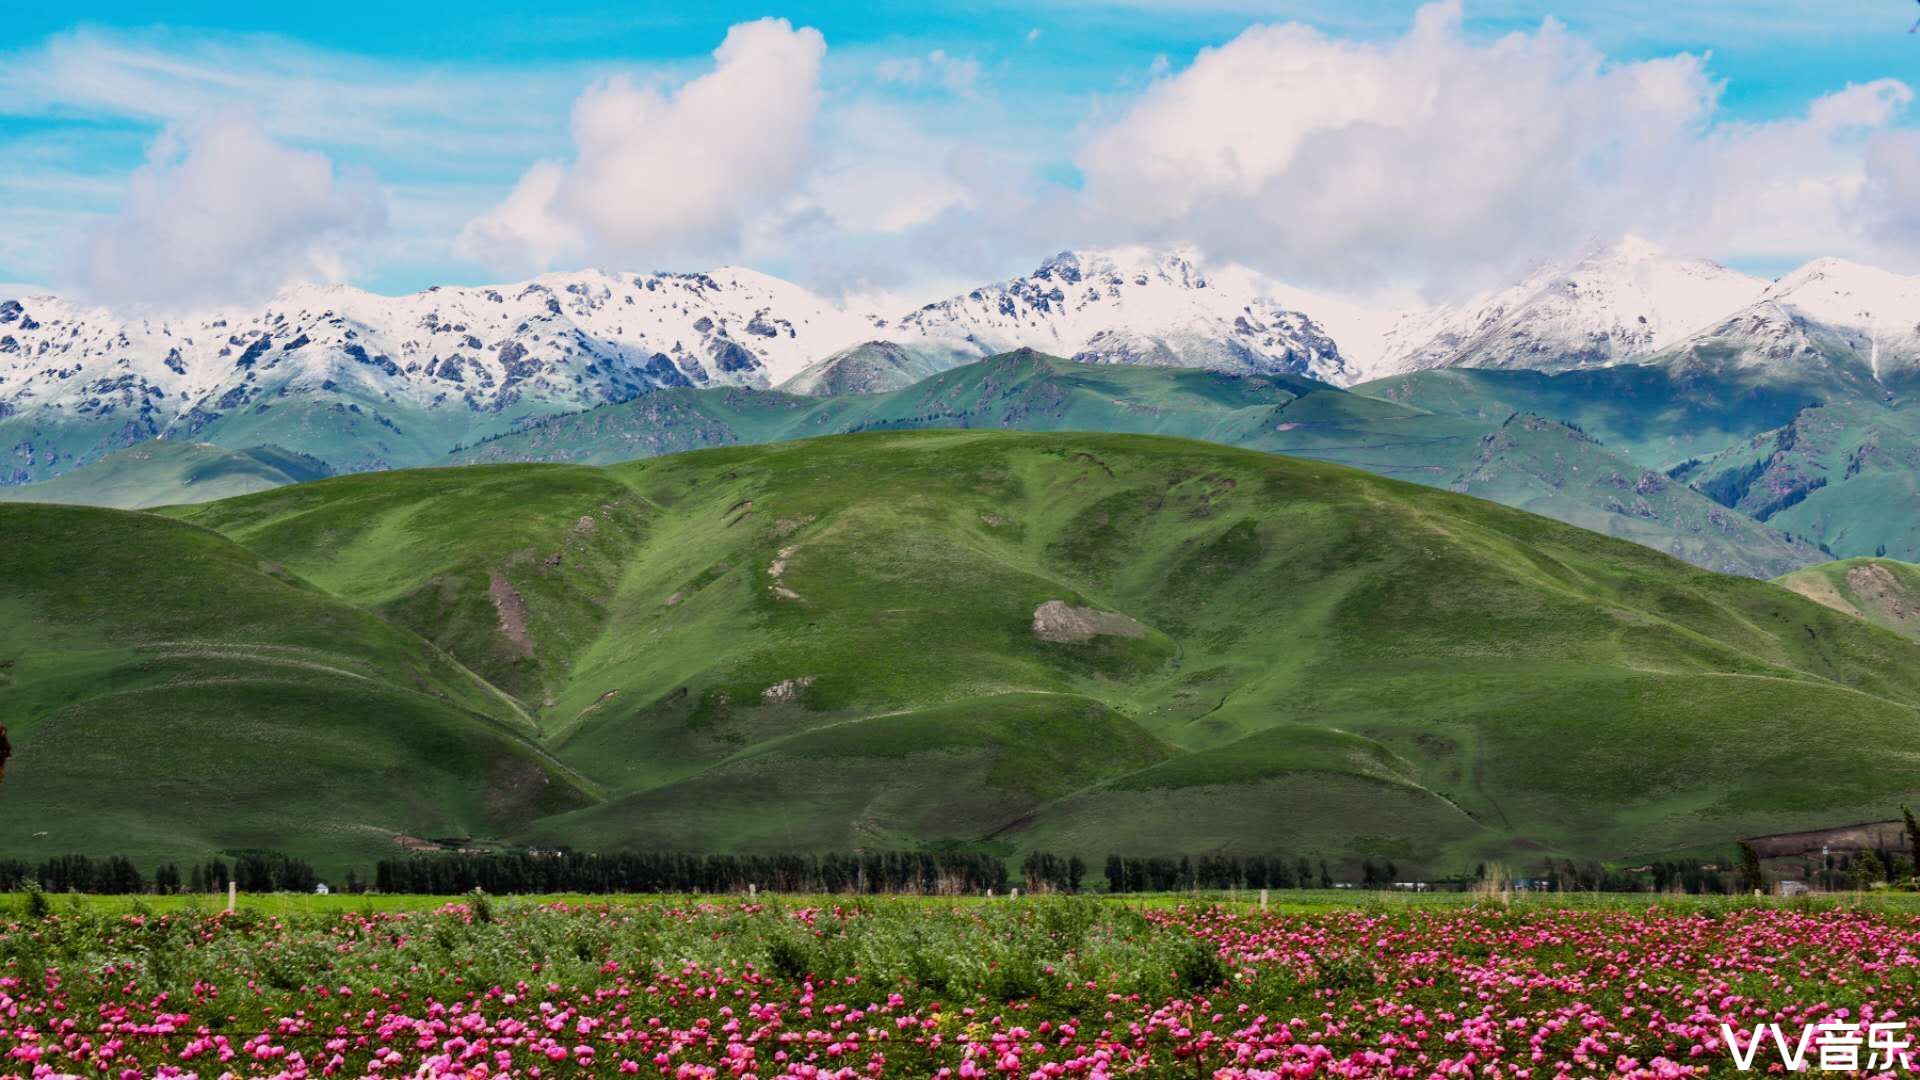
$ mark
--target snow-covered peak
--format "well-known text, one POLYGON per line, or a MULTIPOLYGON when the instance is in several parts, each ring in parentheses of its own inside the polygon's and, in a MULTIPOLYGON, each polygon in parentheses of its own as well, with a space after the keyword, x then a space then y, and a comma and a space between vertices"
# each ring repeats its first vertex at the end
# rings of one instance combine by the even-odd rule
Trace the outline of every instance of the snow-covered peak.
POLYGON ((1839 381, 1897 387, 1920 375, 1920 279, 1837 258, 1821 258, 1805 264, 1772 283, 1756 301, 1693 335, 1669 353, 1668 362, 1682 366, 1734 369, 1772 379, 1831 382, 1839 381))
POLYGON ((1524 368, 1554 371, 1616 363, 1647 357, 1755 301, 1767 287, 1766 282, 1706 260, 1672 256, 1651 242, 1631 238, 1591 248, 1570 262, 1543 265, 1514 286, 1482 296, 1465 305, 1409 312, 1394 323, 1371 376, 1442 367, 1524 368))
POLYGON ((926 306, 896 321, 889 336, 907 345, 960 358, 972 358, 1025 346, 1087 362, 1200 367, 1227 371, 1296 373, 1330 381, 1347 382, 1349 372, 1334 340, 1310 315, 1293 309, 1268 294, 1258 276, 1234 270, 1214 277, 1192 252, 1128 247, 1060 252, 1027 275, 980 288, 926 306))
POLYGON ((1767 289, 1764 297, 1808 318, 1831 325, 1912 329, 1920 320, 1920 276, 1903 275, 1839 258, 1818 258, 1781 277, 1767 289))
POLYGON ((872 335, 873 324, 794 284, 751 271, 730 268, 710 273, 615 273, 599 270, 548 274, 508 285, 437 287, 402 296, 385 296, 342 285, 289 286, 261 306, 189 314, 121 313, 45 296, 0 301, 0 420, 15 415, 41 426, 110 428, 118 445, 156 436, 188 437, 221 422, 272 425, 271 410, 304 402, 372 419, 389 432, 486 431, 522 414, 587 408, 665 387, 712 385, 771 386, 818 358, 872 335))

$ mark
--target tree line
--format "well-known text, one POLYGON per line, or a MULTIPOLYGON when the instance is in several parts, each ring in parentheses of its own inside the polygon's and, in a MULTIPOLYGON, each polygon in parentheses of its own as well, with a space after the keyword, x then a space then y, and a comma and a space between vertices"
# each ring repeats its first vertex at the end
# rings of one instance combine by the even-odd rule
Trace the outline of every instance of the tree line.
MULTIPOLYGON (((1246 888, 1251 889, 1330 888, 1334 882, 1324 858, 1316 865, 1306 857, 1202 855, 1197 859, 1190 856, 1132 856, 1112 854, 1107 857, 1105 871, 1109 892, 1118 893, 1187 891, 1193 889, 1226 890, 1246 888)), ((1395 869, 1391 862, 1380 865, 1365 859, 1362 870, 1366 886, 1377 887, 1392 883, 1395 869)))
POLYGON ((148 879, 130 858, 118 855, 101 859, 75 854, 54 857, 37 864, 15 859, 0 859, 0 892, 18 892, 31 885, 47 892, 81 892, 110 895, 224 892, 230 881, 245 892, 313 891, 320 879, 314 868, 303 860, 272 852, 243 852, 234 856, 231 864, 219 858, 191 866, 184 876, 176 863, 161 864, 148 879))
MULTIPOLYGON (((1025 855, 1015 876, 998 855, 951 850, 926 852, 802 853, 751 855, 700 855, 676 852, 426 852, 381 860, 370 880, 351 869, 343 880, 329 882, 334 891, 453 895, 478 890, 497 895, 557 893, 744 893, 751 887, 783 893, 973 895, 1019 887, 1030 893, 1079 893, 1094 887, 1083 859, 1039 850, 1025 855)), ((274 851, 236 852, 190 865, 162 864, 148 877, 126 856, 62 855, 38 863, 0 858, 0 893, 33 887, 52 893, 138 894, 223 893, 231 883, 243 892, 313 892, 323 879, 309 862, 274 851)), ((1111 894, 1329 888, 1337 882, 1326 860, 1284 855, 1110 855, 1104 865, 1105 890, 1111 894)), ((1662 860, 1627 871, 1596 862, 1546 859, 1534 875, 1512 881, 1519 888, 1556 892, 1683 892, 1691 894, 1743 893, 1769 884, 1751 847, 1741 844, 1731 866, 1691 858, 1662 860)), ((1829 855, 1806 875, 1810 886, 1831 890, 1905 884, 1913 879, 1913 862, 1904 852, 1867 850, 1829 855)), ((1367 858, 1341 884, 1376 889, 1395 888, 1401 871, 1391 860, 1367 858)), ((1471 876, 1433 882, 1433 886, 1464 888, 1490 874, 1484 865, 1471 876)), ((1920 840, 1920 822, 1910 830, 1920 840)))
POLYGON ((440 853, 383 860, 377 864, 372 887, 381 892, 447 895, 480 889, 496 895, 571 892, 594 894, 621 893, 746 892, 750 886, 777 892, 969 894, 1008 888, 1008 869, 998 857, 974 852, 794 853, 770 855, 699 855, 663 852, 611 853, 440 853))

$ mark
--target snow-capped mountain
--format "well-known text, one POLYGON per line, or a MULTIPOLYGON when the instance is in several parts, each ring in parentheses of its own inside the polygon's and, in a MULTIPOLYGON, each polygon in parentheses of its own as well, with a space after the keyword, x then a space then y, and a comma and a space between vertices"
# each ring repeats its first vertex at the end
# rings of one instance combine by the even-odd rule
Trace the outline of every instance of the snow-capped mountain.
POLYGON ((1868 389, 1920 375, 1920 280, 1826 258, 1768 284, 1709 262, 1671 257, 1631 240, 1547 269, 1465 307, 1395 314, 1303 291, 1238 267, 1204 266, 1191 254, 1130 248, 1061 252, 1025 276, 972 290, 888 320, 858 313, 795 284, 738 267, 699 273, 557 273, 506 286, 442 287, 392 298, 341 286, 292 287, 261 308, 162 318, 89 308, 47 295, 0 301, 0 469, 0 484, 43 479, 146 438, 191 438, 237 448, 272 443, 317 456, 339 471, 422 464, 537 415, 584 409, 671 387, 778 387, 815 395, 888 390, 997 352, 1025 346, 1083 361, 1297 374, 1343 385, 1395 372, 1454 366, 1560 370, 1633 362, 1838 374, 1868 389))
POLYGON ((0 414, 61 411, 72 419, 123 416, 158 434, 194 417, 242 409, 266 397, 302 391, 353 390, 376 399, 425 408, 497 413, 525 404, 577 409, 667 386, 770 385, 871 329, 871 324, 800 287, 750 270, 726 268, 702 274, 609 274, 596 271, 548 275, 510 286, 437 288, 392 298, 341 286, 297 287, 284 291, 262 309, 162 320, 122 317, 48 296, 0 303, 0 414))
POLYGON ((1571 261, 1542 267, 1514 286, 1481 297, 1465 305, 1408 312, 1392 322, 1367 372, 1368 378, 1444 367, 1511 368, 1559 371, 1619 363, 1649 356, 1755 301, 1767 288, 1767 282, 1705 260, 1672 257, 1645 241, 1630 239, 1594 249, 1571 261))
POLYGON ((1836 258, 1821 258, 1800 267, 1771 284, 1758 300, 1684 340, 1659 359, 1682 368, 1733 370, 1780 380, 1847 381, 1896 387, 1920 375, 1920 279, 1836 258))
POLYGON ((987 286, 926 306, 896 321, 883 335, 908 346, 951 355, 961 362, 1019 347, 1028 347, 1084 362, 1193 367, 1242 372, 1285 372, 1343 384, 1351 375, 1336 343, 1310 315, 1290 308, 1263 291, 1259 277, 1239 272, 1210 276, 1190 253, 1121 249, 1061 252, 1026 276, 987 286))

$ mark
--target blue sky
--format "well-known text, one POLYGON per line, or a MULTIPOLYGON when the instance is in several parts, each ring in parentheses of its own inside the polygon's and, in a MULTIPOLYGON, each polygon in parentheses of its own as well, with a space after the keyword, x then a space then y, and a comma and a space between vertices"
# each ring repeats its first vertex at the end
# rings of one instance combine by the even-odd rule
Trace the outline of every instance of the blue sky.
MULTIPOLYGON (((1906 85, 1920 69, 1919 5, 1892 0, 1690 2, 1465 0, 1445 45, 1412 46, 1416 3, 1272 2, 745 4, 521 4, 41 5, 9 13, 10 49, 0 56, 0 278, 123 301, 225 299, 223 292, 327 276, 384 292, 516 276, 574 261, 650 265, 740 261, 829 290, 907 294, 1023 269, 1051 249, 1085 243, 1180 243, 1330 289, 1423 288, 1484 264, 1493 277, 1574 237, 1625 231, 1772 272, 1810 255, 1837 252, 1907 268, 1920 235, 1912 214, 1915 109, 1906 85), (1342 199, 1269 129, 1308 116, 1295 142, 1413 177, 1487 127, 1546 128, 1553 112, 1617 113, 1620 80, 1585 80, 1584 65, 1668 76, 1676 54, 1695 58, 1648 121, 1662 136, 1600 131, 1620 147, 1535 191, 1524 182, 1548 157, 1499 162, 1439 194, 1485 214, 1435 225, 1399 192, 1342 199), (1421 86, 1395 84, 1368 53, 1426 57, 1464 138, 1379 143, 1382 116, 1346 116, 1344 98, 1424 101, 1421 86), (746 43, 717 104, 681 108, 683 88, 713 74, 729 30, 770 16, 788 24, 746 43), (1314 79, 1254 86, 1244 98, 1194 63, 1207 50, 1262 72, 1300 62, 1314 79), (1502 112, 1498 64, 1541 64, 1539 116, 1502 112), (699 186, 707 201, 670 201, 699 228, 622 209, 660 182, 699 186), (1863 117, 1815 131, 1793 129, 1821 99, 1856 87, 1863 117), (584 144, 569 119, 594 103, 640 127, 584 144), (240 221, 206 224, 207 248, 183 263, 157 250, 199 243, 185 224, 238 204, 240 221), (1709 176, 1654 216, 1635 208, 1667 198, 1662 167, 1709 176), (1754 169, 1785 169, 1776 191, 1746 190, 1754 169), (1782 202, 1784 189, 1827 191, 1819 205, 1782 202), (1290 200, 1339 226, 1286 220, 1290 200), (1293 21, 1315 28, 1316 39, 1260 31, 1293 21), (1233 167, 1190 178, 1182 156, 1233 167), (1518 61, 1494 45, 1508 34, 1532 45, 1518 61), (141 278, 171 279, 179 290, 144 296, 141 278), (290 190, 255 200, 246 187, 281 184, 290 190), (1549 18, 1565 26, 1570 47, 1540 28, 1549 18), (1766 214, 1791 215, 1795 229, 1770 228, 1766 214), (1710 107, 1680 101, 1707 87, 1710 107)), ((1542 156, 1576 134, 1546 132, 1542 156)))

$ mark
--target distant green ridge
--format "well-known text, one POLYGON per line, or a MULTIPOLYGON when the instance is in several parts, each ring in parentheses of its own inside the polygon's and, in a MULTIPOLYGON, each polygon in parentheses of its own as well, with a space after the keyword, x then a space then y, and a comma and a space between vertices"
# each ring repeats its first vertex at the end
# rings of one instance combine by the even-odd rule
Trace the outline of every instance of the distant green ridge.
POLYGON ((333 470, 320 460, 274 446, 256 446, 234 451, 207 443, 155 440, 136 444, 56 478, 32 484, 0 488, 0 501, 63 503, 138 509, 173 503, 204 502, 329 476, 333 470))

